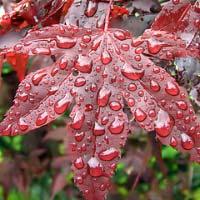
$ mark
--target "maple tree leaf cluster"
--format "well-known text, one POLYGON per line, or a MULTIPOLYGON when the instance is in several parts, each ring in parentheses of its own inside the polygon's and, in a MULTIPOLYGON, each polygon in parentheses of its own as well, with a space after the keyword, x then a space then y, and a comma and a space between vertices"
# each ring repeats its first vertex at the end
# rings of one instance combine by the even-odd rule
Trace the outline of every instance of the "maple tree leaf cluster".
MULTIPOLYGON (((5 118, 0 125, 0 136, 13 136, 24 133, 45 125, 65 113, 66 109, 71 109, 70 121, 67 125, 66 136, 68 140, 69 153, 75 175, 74 180, 86 199, 90 200, 95 199, 100 200, 104 199, 111 185, 110 181, 120 157, 121 148, 124 146, 129 133, 134 131, 133 121, 137 122, 139 126, 147 131, 156 131, 156 138, 163 144, 170 145, 180 151, 189 153, 193 161, 200 162, 200 131, 199 120, 193 109, 185 89, 179 86, 177 82, 165 70, 154 63, 151 58, 157 58, 171 61, 178 57, 185 56, 200 58, 199 38, 200 20, 200 6, 198 1, 193 4, 186 0, 173 0, 166 5, 159 14, 150 28, 145 31, 143 35, 136 39, 128 31, 109 27, 110 13, 116 14, 116 10, 112 11, 112 1, 108 2, 84 1, 73 1, 75 2, 55 1, 53 5, 57 5, 55 10, 50 9, 45 16, 45 19, 55 15, 65 5, 65 24, 56 24, 42 28, 34 27, 28 32, 26 36, 10 48, 3 48, 0 53, 2 63, 7 60, 17 70, 21 67, 25 68, 29 57, 37 55, 54 56, 56 59, 54 63, 29 74, 25 78, 19 85, 13 105, 6 114, 5 118)), ((38 21, 32 22, 37 13, 30 1, 21 1, 17 7, 21 12, 20 16, 30 25, 37 25, 38 21), (31 13, 28 9, 29 16, 20 6, 30 2, 31 13)), ((12 18, 17 15, 15 10, 10 14, 2 16, 1 25, 3 26, 2 33, 8 31, 13 23, 12 18)), ((127 13, 127 9, 121 9, 122 15, 127 13)), ((46 20, 41 20, 41 24, 45 24, 46 20)))

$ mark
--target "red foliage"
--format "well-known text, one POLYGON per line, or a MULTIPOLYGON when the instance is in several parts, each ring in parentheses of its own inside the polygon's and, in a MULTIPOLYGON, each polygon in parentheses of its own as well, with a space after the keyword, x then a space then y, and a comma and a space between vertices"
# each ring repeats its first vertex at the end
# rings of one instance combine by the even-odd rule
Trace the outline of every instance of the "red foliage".
POLYGON ((73 107, 70 117, 71 121, 67 126, 67 134, 69 138, 69 150, 75 176, 75 182, 88 200, 103 200, 110 186, 110 180, 120 156, 120 150, 124 145, 131 127, 131 121, 135 120, 142 128, 148 131, 155 130, 157 138, 164 144, 170 145, 183 152, 188 152, 194 161, 200 162, 200 141, 199 122, 186 93, 166 71, 153 63, 147 55, 171 60, 175 57, 185 55, 199 57, 198 45, 192 40, 184 46, 186 42, 182 36, 190 30, 190 34, 196 33, 199 27, 197 22, 198 12, 198 5, 193 6, 189 4, 181 3, 176 6, 172 3, 165 7, 154 23, 151 29, 146 31, 139 39, 133 39, 129 32, 118 29, 108 28, 110 10, 103 16, 104 28, 85 28, 86 25, 96 24, 101 18, 102 7, 106 4, 89 1, 87 5, 89 16, 82 12, 78 18, 73 14, 75 9, 85 10, 86 3, 81 4, 77 7, 73 4, 67 16, 68 25, 56 25, 29 32, 27 36, 12 48, 6 49, 0 55, 13 55, 17 59, 16 55, 53 55, 58 58, 54 64, 28 75, 20 84, 13 105, 6 115, 6 117, 0 126, 0 132, 2 136, 12 136, 25 133, 48 123, 64 113, 69 107, 73 107), (179 11, 184 10, 184 27, 167 28, 174 25, 180 19, 175 13, 179 11), (169 18, 164 21, 166 14, 177 17, 175 23, 169 18), (132 114, 131 118, 126 111, 127 106, 132 114), (76 24, 84 28, 70 25, 71 22, 76 24), (170 12, 173 7, 174 11, 170 12))

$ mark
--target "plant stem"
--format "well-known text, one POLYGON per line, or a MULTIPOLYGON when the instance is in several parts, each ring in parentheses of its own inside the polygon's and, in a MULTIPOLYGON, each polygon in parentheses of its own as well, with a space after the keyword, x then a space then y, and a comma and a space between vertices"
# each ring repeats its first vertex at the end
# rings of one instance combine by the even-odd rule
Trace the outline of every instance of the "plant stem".
POLYGON ((113 0, 110 0, 108 7, 108 10, 106 15, 105 24, 104 31, 106 32, 108 29, 109 22, 109 18, 111 10, 111 7, 113 3, 113 0))

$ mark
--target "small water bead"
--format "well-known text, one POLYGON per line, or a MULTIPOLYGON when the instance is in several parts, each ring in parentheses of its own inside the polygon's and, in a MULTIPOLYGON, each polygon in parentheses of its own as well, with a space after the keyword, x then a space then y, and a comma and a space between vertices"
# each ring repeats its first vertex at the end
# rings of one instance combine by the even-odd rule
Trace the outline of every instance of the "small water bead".
POLYGON ((83 184, 83 178, 81 176, 77 176, 75 179, 75 182, 79 184, 83 184))
POLYGON ((85 14, 87 17, 91 17, 94 16, 97 10, 98 6, 97 2, 93 1, 89 1, 86 9, 85 14))
POLYGON ((144 52, 144 48, 142 47, 137 47, 135 50, 136 55, 137 54, 140 54, 144 52))
POLYGON ((141 79, 144 75, 144 70, 137 70, 135 69, 131 66, 126 63, 125 63, 122 68, 121 73, 127 78, 131 80, 137 80, 141 79))
POLYGON ((36 49, 35 47, 32 51, 33 54, 42 55, 51 55, 51 51, 50 48, 38 47, 36 49))
POLYGON ((152 117, 156 117, 156 111, 153 109, 151 109, 151 111, 150 109, 148 113, 149 117, 154 118, 152 117))
POLYGON ((24 102, 27 101, 28 97, 28 94, 24 92, 22 94, 21 92, 18 96, 18 99, 24 102))
MULTIPOLYGON (((129 51, 130 47, 128 44, 122 44, 121 47, 122 50, 125 51, 129 51)), ((118 52, 118 54, 119 54, 119 53, 118 52)))
POLYGON ((76 130, 82 129, 81 128, 85 119, 85 115, 79 111, 77 111, 74 116, 73 118, 73 122, 71 123, 71 127, 76 130))
POLYGON ((23 47, 23 45, 21 44, 16 44, 14 47, 15 52, 16 51, 20 51, 23 47))
POLYGON ((93 110, 93 105, 91 104, 86 104, 85 107, 85 111, 88 112, 93 110))
POLYGON ((39 84, 42 80, 47 74, 42 72, 39 72, 33 75, 35 76, 32 77, 32 81, 35 86, 38 86, 39 84))
POLYGON ((137 47, 143 43, 144 41, 139 39, 135 40, 137 39, 133 39, 131 44, 133 47, 137 47))
POLYGON ((93 134, 96 136, 100 136, 105 134, 105 130, 104 126, 100 125, 99 123, 95 122, 95 125, 93 130, 93 134))
POLYGON ((97 85, 94 83, 92 83, 90 89, 92 92, 96 92, 97 90, 97 85))
POLYGON ((136 91, 137 89, 137 87, 135 83, 130 83, 128 86, 128 90, 131 91, 136 91))
POLYGON ((89 73, 93 70, 92 69, 93 64, 91 59, 87 56, 79 55, 78 58, 75 63, 74 67, 78 70, 83 73, 89 73))
POLYGON ((173 82, 167 82, 167 84, 165 90, 169 95, 173 96, 177 96, 180 92, 179 88, 178 88, 177 84, 176 84, 173 82))
POLYGON ((160 91, 160 86, 156 81, 152 80, 150 82, 150 87, 152 91, 156 92, 160 91))
POLYGON ((8 135, 9 136, 11 134, 12 130, 12 125, 10 124, 2 131, 2 135, 7 136, 8 135))
POLYGON ((182 147, 186 150, 189 150, 193 148, 194 147, 194 143, 191 137, 184 133, 182 133, 181 136, 181 143, 182 147))
POLYGON ((48 91, 49 96, 50 95, 53 95, 58 91, 59 87, 60 86, 52 86, 48 91))
POLYGON ((114 159, 119 156, 119 152, 116 148, 112 147, 99 153, 99 155, 98 155, 101 160, 104 161, 110 161, 114 159))
POLYGON ((84 77, 78 77, 75 81, 74 85, 77 87, 81 87, 85 85, 86 83, 86 81, 84 77))
POLYGON ((82 40, 83 42, 88 43, 91 41, 91 36, 89 35, 84 35, 82 38, 82 40))
POLYGON ((77 42, 77 39, 75 38, 68 37, 58 36, 57 34, 56 38, 57 46, 60 48, 67 49, 71 48, 75 46, 77 42))
POLYGON ((158 113, 158 116, 156 121, 155 122, 155 129, 158 135, 162 137, 166 137, 171 133, 173 126, 173 122, 167 112, 164 111, 160 109, 158 113))
POLYGON ((106 184, 101 184, 99 188, 101 191, 105 191, 106 189, 106 184))
POLYGON ((170 146, 174 147, 175 148, 176 147, 178 143, 175 137, 171 137, 170 142, 170 146))
POLYGON ((105 88, 101 88, 98 94, 97 100, 97 104, 102 107, 106 106, 108 102, 111 95, 111 91, 105 88))
POLYGON ((134 114, 136 121, 141 122, 142 122, 146 119, 147 115, 146 114, 142 109, 138 108, 137 108, 134 113, 134 114))
POLYGON ((141 62, 141 56, 139 55, 137 55, 134 57, 135 61, 139 62, 140 60, 141 62))
POLYGON ((114 118, 116 119, 114 119, 109 127, 109 132, 110 130, 111 134, 121 134, 124 129, 124 122, 117 117, 114 118))
POLYGON ((85 136, 85 132, 79 132, 81 133, 77 132, 75 135, 75 139, 77 142, 81 142, 85 136))
POLYGON ((95 51, 97 50, 101 43, 101 41, 98 37, 97 39, 94 39, 92 43, 91 49, 95 51))
POLYGON ((122 41, 126 39, 126 36, 124 32, 120 30, 118 30, 114 32, 114 37, 117 39, 122 41))
POLYGON ((62 99, 58 100, 54 105, 54 111, 58 114, 63 114, 68 108, 71 102, 71 99, 69 95, 65 95, 62 99))
POLYGON ((29 83, 25 83, 24 88, 26 92, 27 90, 27 92, 31 90, 31 84, 29 83))
POLYGON ((101 55, 101 60, 102 64, 106 65, 110 63, 112 61, 112 57, 109 51, 105 50, 104 50, 101 55))
POLYGON ((67 68, 68 64, 67 58, 65 57, 61 58, 61 60, 59 62, 59 66, 61 70, 63 70, 67 68))
POLYGON ((103 116, 101 119, 101 123, 102 125, 106 125, 109 121, 109 118, 107 116, 103 116))
POLYGON ((96 157, 91 157, 89 161, 88 162, 88 166, 90 175, 94 177, 99 177, 103 175, 103 167, 102 165, 96 157))
POLYGON ((187 110, 188 108, 187 103, 184 101, 176 101, 176 105, 177 105, 179 109, 183 110, 187 110))
POLYGON ((113 101, 109 104, 109 105, 111 109, 115 111, 119 111, 122 107, 122 106, 119 102, 113 101))
POLYGON ((128 106, 133 107, 135 104, 135 100, 132 98, 128 98, 128 106))
POLYGON ((147 44, 147 46, 149 53, 154 54, 155 54, 159 53, 162 48, 162 45, 160 44, 155 43, 151 42, 148 41, 147 44))
POLYGON ((18 122, 18 125, 21 131, 26 131, 29 127, 27 123, 25 122, 23 118, 20 118, 18 122))
POLYGON ((51 76, 54 77, 59 71, 60 70, 56 67, 54 67, 51 71, 51 76))
POLYGON ((80 169, 84 168, 85 165, 83 160, 82 157, 77 158, 74 162, 74 166, 78 169, 80 169))
POLYGON ((47 121, 48 117, 48 113, 46 111, 42 113, 38 115, 38 116, 36 120, 36 124, 37 126, 41 126, 45 124, 47 121))
POLYGON ((180 0, 172 0, 173 4, 177 5, 178 4, 180 3, 180 0))

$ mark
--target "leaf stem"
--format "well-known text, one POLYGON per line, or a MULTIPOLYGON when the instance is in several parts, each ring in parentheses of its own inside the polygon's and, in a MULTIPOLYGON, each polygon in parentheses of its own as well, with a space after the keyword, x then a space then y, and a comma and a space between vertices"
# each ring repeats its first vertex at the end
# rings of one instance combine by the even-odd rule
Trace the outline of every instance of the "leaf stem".
POLYGON ((110 0, 108 7, 108 10, 106 15, 105 24, 104 31, 107 32, 109 23, 109 18, 111 10, 111 7, 113 3, 113 0, 110 0))

